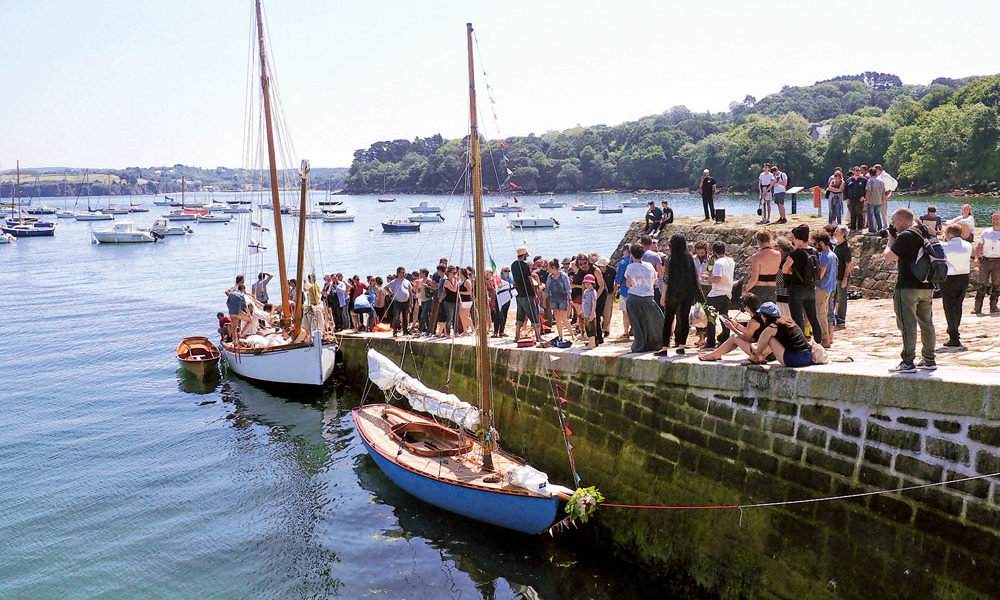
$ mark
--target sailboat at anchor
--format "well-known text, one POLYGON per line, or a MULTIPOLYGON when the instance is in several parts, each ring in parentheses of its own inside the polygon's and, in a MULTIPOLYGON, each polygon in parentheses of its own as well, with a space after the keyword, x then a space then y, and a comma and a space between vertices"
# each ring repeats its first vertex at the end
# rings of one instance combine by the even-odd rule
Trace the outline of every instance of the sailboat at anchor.
MULTIPOLYGON (((492 426, 492 397, 487 327, 477 327, 476 350, 478 385, 478 407, 463 401, 456 396, 428 388, 373 349, 368 352, 369 379, 385 392, 395 392, 407 398, 413 409, 431 414, 434 419, 385 403, 364 404, 351 412, 365 448, 382 471, 395 483, 413 496, 456 514, 524 533, 540 533, 556 523, 560 507, 567 500, 588 507, 582 514, 596 506, 597 496, 583 497, 588 490, 574 490, 547 482, 548 477, 515 455, 499 448, 496 442, 500 437, 492 426), (458 427, 449 427, 437 421, 438 417, 454 422, 458 427)), ((481 171, 476 106, 472 25, 467 23, 470 102, 469 168, 471 172, 476 273, 486 273, 485 261, 481 171)), ((480 315, 487 314, 486 288, 475 284, 474 302, 480 315)))

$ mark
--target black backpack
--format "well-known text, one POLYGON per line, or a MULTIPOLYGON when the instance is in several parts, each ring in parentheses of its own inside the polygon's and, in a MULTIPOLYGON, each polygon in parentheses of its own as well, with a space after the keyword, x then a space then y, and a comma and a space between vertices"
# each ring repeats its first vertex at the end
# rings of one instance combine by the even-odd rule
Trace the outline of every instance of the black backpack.
POLYGON ((805 248, 808 256, 805 267, 796 269, 796 278, 799 285, 810 287, 814 287, 820 282, 820 275, 819 256, 817 251, 811 247, 805 248))
POLYGON ((910 267, 911 271, 918 281, 938 285, 944 282, 947 276, 947 264, 942 245, 936 235, 932 234, 927 226, 921 223, 911 227, 911 231, 921 237, 923 247, 918 250, 915 260, 910 267))

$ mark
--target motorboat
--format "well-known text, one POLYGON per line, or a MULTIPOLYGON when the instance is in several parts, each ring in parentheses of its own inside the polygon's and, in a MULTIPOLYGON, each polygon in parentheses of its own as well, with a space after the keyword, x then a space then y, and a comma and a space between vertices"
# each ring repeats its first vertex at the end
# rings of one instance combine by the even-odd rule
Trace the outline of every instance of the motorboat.
MULTIPOLYGON (((482 210, 482 217, 487 218, 496 216, 495 212, 488 210, 482 210)), ((469 209, 467 213, 469 218, 474 218, 474 211, 469 209)))
POLYGON ((134 243, 155 242, 159 236, 153 235, 150 231, 136 228, 134 223, 128 221, 116 222, 112 229, 102 230, 94 230, 92 234, 94 241, 98 243, 134 243))
POLYGON ((571 208, 572 211, 593 211, 597 210, 597 205, 589 204, 581 202, 581 203, 574 204, 571 208))
POLYGON ((550 217, 534 217, 529 216, 525 217, 518 217, 510 218, 509 221, 510 225, 515 228, 553 228, 559 226, 559 222, 555 219, 550 217))
POLYGON ((381 225, 385 233, 407 232, 419 232, 421 224, 397 219, 390 219, 382 222, 381 225))
POLYGON ((383 203, 391 203, 396 201, 396 199, 394 198, 378 198, 378 202, 383 203))
POLYGON ((339 214, 343 214, 347 212, 347 208, 325 208, 321 210, 323 215, 339 214))
POLYGON ((177 359, 181 366, 196 376, 202 378, 213 375, 219 375, 218 367, 222 352, 208 338, 201 336, 185 337, 180 343, 176 351, 177 359))
POLYGON ((76 214, 75 212, 68 210, 60 210, 56 212, 56 217, 61 219, 65 218, 75 218, 76 214))
POLYGON ((143 213, 150 212, 150 209, 147 207, 139 205, 134 205, 134 204, 129 207, 129 213, 143 213))
POLYGON ((640 207, 644 207, 648 205, 648 202, 642 201, 638 197, 634 196, 622 202, 622 206, 630 208, 640 207))
POLYGON ((512 204, 505 202, 499 205, 489 207, 489 210, 495 213, 502 213, 521 212, 524 208, 522 204, 516 203, 512 204))
POLYGON ((427 201, 422 201, 416 206, 411 206, 410 210, 415 213, 441 213, 441 206, 430 206, 427 201))
POLYGON ((182 209, 183 210, 175 210, 168 213, 163 213, 161 216, 172 221, 193 221, 197 219, 198 214, 205 211, 190 211, 182 209))
POLYGON ((189 226, 185 225, 172 225, 168 219, 159 218, 155 220, 152 226, 147 230, 153 233, 162 236, 181 236, 193 233, 193 229, 189 226))
POLYGON ((539 203, 539 208, 552 209, 565 207, 563 202, 555 200, 554 198, 548 198, 548 199, 539 203))
POLYGON ((231 215, 213 214, 210 213, 206 214, 199 214, 195 216, 198 223, 223 223, 228 224, 232 219, 231 215))
POLYGON ((623 212, 623 208, 620 206, 616 207, 608 208, 601 208, 598 210, 599 214, 619 214, 623 212))
POLYGON ((324 212, 322 219, 324 223, 335 223, 354 222, 355 218, 354 215, 346 214, 332 214, 328 212, 324 212))
POLYGON ((420 214, 411 216, 407 219, 411 222, 417 223, 432 222, 439 222, 444 221, 444 217, 439 213, 437 214, 420 214))
POLYGON ((101 221, 112 220, 114 219, 113 215, 100 211, 89 212, 77 213, 74 218, 78 221, 101 221))

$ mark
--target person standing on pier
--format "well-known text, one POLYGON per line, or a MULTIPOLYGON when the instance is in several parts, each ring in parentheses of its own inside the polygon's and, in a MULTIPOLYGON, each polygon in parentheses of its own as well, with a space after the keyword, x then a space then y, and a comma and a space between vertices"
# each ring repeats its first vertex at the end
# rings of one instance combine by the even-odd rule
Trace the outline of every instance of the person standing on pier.
POLYGON ((676 327, 673 328, 677 354, 685 355, 687 339, 690 329, 689 319, 691 306, 701 294, 693 258, 688 251, 686 238, 680 233, 674 233, 669 240, 670 255, 666 270, 665 289, 661 297, 661 304, 664 308, 663 345, 656 355, 666 355, 672 326, 676 316, 676 327))
POLYGON ((860 167, 856 166, 852 168, 851 175, 846 179, 844 193, 846 198, 849 215, 849 229, 853 232, 861 231, 864 227, 864 197, 867 180, 862 176, 860 167))
POLYGON ((758 188, 761 207, 761 219, 757 224, 766 224, 770 223, 771 213, 772 187, 773 177, 770 171, 771 165, 769 162, 764 162, 762 171, 758 177, 758 188))
POLYGON ((948 221, 947 224, 959 224, 963 229, 962 238, 971 243, 974 241, 975 227, 975 221, 971 211, 971 206, 968 204, 964 204, 961 208, 961 215, 948 221))
POLYGON ((632 244, 630 251, 632 259, 625 272, 625 277, 628 288, 628 300, 626 305, 633 334, 633 343, 630 350, 635 353, 656 351, 662 346, 663 314, 653 298, 653 282, 657 277, 656 271, 651 264, 643 260, 644 250, 642 244, 632 244))
POLYGON ((882 204, 884 203, 885 191, 885 185, 883 181, 875 176, 875 169, 873 168, 868 171, 870 176, 866 183, 865 204, 866 202, 866 212, 869 228, 869 233, 876 234, 886 226, 882 216, 882 204))
POLYGON ((396 337, 401 328, 404 335, 409 335, 409 304, 412 287, 412 283, 408 280, 405 267, 399 266, 396 271, 396 277, 389 283, 385 287, 386 292, 392 294, 391 303, 391 316, 392 336, 396 337), (397 326, 397 320, 401 323, 397 326))
POLYGON ((974 312, 978 314, 982 309, 985 296, 989 294, 990 304, 990 313, 999 313, 998 298, 1000 298, 1000 211, 993 213, 991 219, 992 229, 984 230, 980 237, 980 241, 975 252, 979 262, 979 284, 975 298, 974 312))
POLYGON ((972 245, 961 237, 962 229, 960 225, 952 224, 945 229, 945 241, 942 245, 947 263, 947 276, 940 289, 943 309, 947 323, 948 340, 943 346, 960 350, 965 349, 960 340, 959 327, 961 322, 962 308, 969 284, 972 255, 972 245))
POLYGON ((889 371, 896 373, 911 373, 919 369, 936 370, 935 351, 935 333, 932 317, 932 284, 918 280, 912 269, 918 254, 923 248, 923 238, 914 227, 914 215, 908 208, 899 208, 893 214, 888 233, 888 242, 883 254, 886 263, 898 262, 897 279, 894 295, 894 308, 898 327, 903 339, 903 346, 900 363, 889 371), (918 325, 922 344, 922 361, 914 365, 918 325))
POLYGON ((515 300, 516 304, 515 339, 520 339, 521 329, 526 319, 530 322, 533 329, 536 344, 542 344, 538 307, 535 300, 536 296, 531 268, 526 261, 529 253, 527 247, 521 246, 516 249, 517 259, 511 265, 511 274, 515 289, 517 293, 515 300))
POLYGON ((759 250, 750 257, 750 275, 744 289, 755 294, 763 302, 776 302, 776 280, 781 261, 781 253, 773 247, 773 237, 770 228, 762 227, 756 233, 755 237, 759 250))
POLYGON ((782 224, 787 223, 785 208, 784 204, 785 200, 785 195, 788 185, 788 177, 786 173, 782 172, 776 164, 771 166, 771 172, 773 180, 772 187, 773 198, 779 212, 779 218, 774 224, 782 224))
POLYGON ((704 221, 709 221, 715 219, 715 213, 714 200, 717 193, 717 184, 715 179, 711 175, 709 169, 705 169, 699 184, 701 192, 705 217, 704 221))
POLYGON ((838 260, 837 273, 837 285, 834 298, 835 310, 835 329, 845 328, 846 324, 848 293, 848 281, 853 263, 852 252, 848 239, 849 230, 846 226, 840 225, 835 229, 834 238, 835 243, 834 252, 838 260))
POLYGON ((819 258, 817 251, 808 244, 810 230, 807 224, 801 224, 792 229, 794 248, 783 267, 789 300, 789 307, 792 320, 805 332, 807 318, 814 340, 818 343, 822 342, 822 328, 817 314, 816 301, 816 286, 819 282, 820 276, 819 258))
MULTIPOLYGON (((715 308, 719 315, 728 315, 734 281, 735 261, 726 255, 726 243, 717 240, 712 246, 714 261, 711 273, 706 273, 701 282, 712 286, 707 296, 706 304, 715 308)), ((710 318, 708 324, 706 334, 706 350, 714 349, 717 341, 722 344, 729 336, 729 330, 723 327, 716 340, 717 321, 710 318)))

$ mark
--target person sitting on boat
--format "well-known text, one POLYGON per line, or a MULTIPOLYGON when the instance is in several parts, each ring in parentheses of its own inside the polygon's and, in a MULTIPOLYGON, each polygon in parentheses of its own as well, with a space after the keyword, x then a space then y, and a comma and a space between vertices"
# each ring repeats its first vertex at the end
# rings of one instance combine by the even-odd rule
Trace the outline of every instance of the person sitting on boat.
POLYGON ((224 342, 230 341, 230 331, 232 320, 222 312, 218 312, 217 317, 219 325, 218 332, 223 343, 224 342))
POLYGON ((228 293, 227 300, 227 307, 229 311, 230 323, 230 339, 234 345, 238 345, 242 326, 250 321, 247 312, 247 302, 244 295, 245 287, 243 284, 239 284, 237 290, 228 293))

